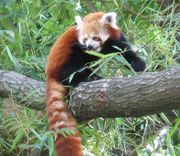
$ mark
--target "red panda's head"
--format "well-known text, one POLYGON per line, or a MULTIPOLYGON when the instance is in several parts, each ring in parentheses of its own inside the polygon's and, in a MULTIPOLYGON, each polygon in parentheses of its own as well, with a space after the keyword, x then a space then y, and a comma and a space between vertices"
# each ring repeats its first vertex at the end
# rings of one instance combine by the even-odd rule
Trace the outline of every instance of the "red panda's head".
POLYGON ((116 24, 116 13, 112 12, 106 13, 101 12, 97 12, 95 13, 91 13, 86 16, 85 16, 82 20, 80 16, 76 16, 75 19, 77 24, 78 36, 78 41, 89 50, 101 51, 102 47, 102 46, 106 40, 110 38, 112 34, 112 29, 117 30, 118 30, 118 26, 116 24))

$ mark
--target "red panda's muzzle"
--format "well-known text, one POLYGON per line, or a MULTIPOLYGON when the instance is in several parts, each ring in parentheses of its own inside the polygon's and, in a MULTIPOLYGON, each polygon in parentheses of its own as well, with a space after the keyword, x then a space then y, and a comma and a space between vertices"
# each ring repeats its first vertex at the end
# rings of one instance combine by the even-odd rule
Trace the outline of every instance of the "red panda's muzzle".
POLYGON ((93 50, 95 48, 91 45, 88 45, 87 48, 87 50, 93 50))

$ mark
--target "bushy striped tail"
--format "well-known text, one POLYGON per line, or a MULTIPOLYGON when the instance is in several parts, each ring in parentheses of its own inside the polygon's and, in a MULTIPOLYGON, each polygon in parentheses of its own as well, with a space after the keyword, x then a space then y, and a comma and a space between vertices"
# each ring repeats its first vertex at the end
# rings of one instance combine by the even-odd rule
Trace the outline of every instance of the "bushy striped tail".
POLYGON ((81 139, 78 131, 76 122, 72 115, 68 110, 66 103, 64 101, 64 97, 66 94, 66 89, 60 84, 57 81, 53 80, 48 80, 47 83, 47 90, 46 94, 47 98, 47 103, 48 119, 50 130, 56 131, 57 130, 61 130, 64 128, 66 128, 72 131, 72 135, 69 135, 66 137, 61 134, 58 134, 55 141, 55 146, 57 154, 57 156, 82 156, 81 141, 81 139))

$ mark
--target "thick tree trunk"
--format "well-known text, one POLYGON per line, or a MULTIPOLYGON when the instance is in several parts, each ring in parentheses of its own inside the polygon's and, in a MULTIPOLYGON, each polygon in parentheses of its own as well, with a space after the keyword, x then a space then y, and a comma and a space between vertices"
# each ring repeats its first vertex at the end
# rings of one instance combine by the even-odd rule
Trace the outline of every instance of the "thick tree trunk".
MULTIPOLYGON (((104 79, 97 81, 82 83, 72 91, 71 96, 70 104, 69 105, 72 110, 78 119, 87 120, 92 118, 103 117, 127 117, 131 116, 135 117, 157 113, 169 111, 173 109, 180 109, 180 67, 175 67, 170 70, 166 71, 151 73, 146 73, 142 75, 130 77, 117 78, 109 79, 104 79)), ((39 109, 41 110, 45 108, 44 96, 45 94, 44 83, 32 79, 14 72, 4 71, 0 71, 0 96, 3 97, 13 96, 19 100, 24 104, 26 104, 33 108, 39 109)))

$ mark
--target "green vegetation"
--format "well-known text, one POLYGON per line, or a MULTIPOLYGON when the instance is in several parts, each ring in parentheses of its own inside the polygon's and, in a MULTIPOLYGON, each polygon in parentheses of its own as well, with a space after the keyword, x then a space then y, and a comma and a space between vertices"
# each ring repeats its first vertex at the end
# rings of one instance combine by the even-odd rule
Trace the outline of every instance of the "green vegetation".
MULTIPOLYGON (((48 53, 50 48, 58 36, 70 26, 74 25, 74 16, 78 14, 83 16, 91 10, 84 0, 79 1, 75 0, 4 0, 0 0, 0 69, 7 70, 12 70, 38 80, 45 81, 45 67, 48 53), (81 8, 77 10, 77 2, 80 2, 81 8)), ((90 121, 84 125, 80 123, 79 128, 82 135, 85 150, 99 156, 119 156, 123 152, 127 153, 134 150, 138 153, 138 156, 150 156, 157 151, 163 155, 178 156, 180 152, 180 120, 178 112, 172 111, 171 115, 163 113, 139 118, 96 119, 90 121), (160 141, 160 146, 157 147, 156 140, 160 141)), ((164 14, 167 9, 161 9, 155 0, 151 1, 138 0, 138 1, 117 0, 103 2, 99 1, 93 1, 95 8, 99 11, 115 11, 118 15, 118 24, 125 33, 128 39, 135 45, 140 47, 139 54, 147 63, 146 71, 158 71, 168 69, 174 66, 180 66, 180 43, 178 40, 178 32, 180 29, 180 19, 175 17, 176 2, 169 6, 171 11, 167 14, 164 14), (168 21, 164 22, 165 17, 168 21)), ((5 156, 25 156, 29 153, 36 152, 36 155, 43 155, 48 152, 50 156, 54 156, 52 132, 48 131, 47 118, 44 112, 39 115, 33 110, 25 107, 19 112, 8 112, 8 116, 4 114, 5 110, 3 104, 3 98, 0 101, 0 155, 5 156)), ((129 76, 137 74, 124 68, 125 63, 121 58, 111 59, 116 56, 113 54, 108 56, 102 56, 103 62, 97 62, 92 65, 98 73, 105 77, 124 76, 129 76), (99 67, 95 66, 98 64, 102 65, 99 67)), ((72 133, 64 130, 64 135, 72 133)), ((11 98, 13 105, 18 103, 11 98)))

